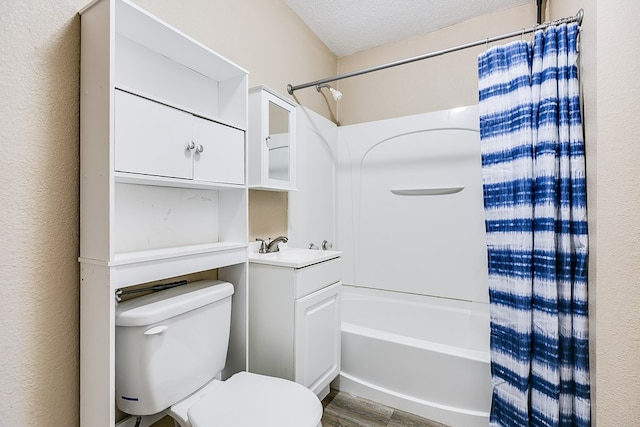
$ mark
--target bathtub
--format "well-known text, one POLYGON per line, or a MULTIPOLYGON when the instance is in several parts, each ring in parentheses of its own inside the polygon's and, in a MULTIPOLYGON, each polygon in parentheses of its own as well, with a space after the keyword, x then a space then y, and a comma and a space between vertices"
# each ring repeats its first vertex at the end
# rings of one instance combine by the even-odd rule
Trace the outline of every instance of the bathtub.
POLYGON ((344 285, 342 296, 342 348, 341 371, 337 385, 340 390, 409 412, 451 426, 487 426, 491 399, 489 340, 489 313, 487 304, 356 287, 344 285))

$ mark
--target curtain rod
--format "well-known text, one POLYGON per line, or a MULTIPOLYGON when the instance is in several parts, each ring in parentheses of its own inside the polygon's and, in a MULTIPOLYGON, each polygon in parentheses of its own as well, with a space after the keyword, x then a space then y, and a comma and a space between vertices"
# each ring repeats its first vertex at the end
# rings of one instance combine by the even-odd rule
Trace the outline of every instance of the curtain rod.
POLYGON ((584 15, 583 9, 580 9, 576 15, 537 25, 529 28, 516 31, 510 33, 492 37, 461 45, 408 58, 368 68, 310 82, 294 86, 287 84, 287 92, 291 95, 297 90, 319 85, 385 69, 439 56, 453 52, 494 42, 520 35, 529 34, 541 29, 544 29, 550 26, 565 23, 576 22, 581 26, 584 15))

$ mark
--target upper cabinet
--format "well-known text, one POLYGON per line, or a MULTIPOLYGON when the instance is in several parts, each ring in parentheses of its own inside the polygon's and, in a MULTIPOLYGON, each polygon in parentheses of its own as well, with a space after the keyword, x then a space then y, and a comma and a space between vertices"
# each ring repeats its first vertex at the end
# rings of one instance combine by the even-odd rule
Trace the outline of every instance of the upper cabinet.
POLYGON ((202 118, 173 107, 168 106, 116 89, 115 96, 115 171, 120 172, 179 178, 198 181, 234 184, 244 184, 244 132, 236 128, 202 118))
POLYGON ((265 86, 260 86, 249 89, 249 152, 248 156, 249 174, 248 183, 250 188, 278 191, 284 191, 295 190, 296 174, 296 133, 295 129, 296 121, 296 108, 295 104, 265 86))

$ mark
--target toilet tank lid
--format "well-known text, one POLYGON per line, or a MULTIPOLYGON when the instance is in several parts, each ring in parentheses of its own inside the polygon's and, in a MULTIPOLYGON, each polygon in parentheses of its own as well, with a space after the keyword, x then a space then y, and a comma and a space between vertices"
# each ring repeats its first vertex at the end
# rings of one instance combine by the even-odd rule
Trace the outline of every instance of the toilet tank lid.
POLYGON ((202 280, 185 285, 153 293, 137 298, 125 301, 116 305, 115 320, 116 326, 144 326, 154 324, 218 301, 230 296, 235 292, 232 283, 215 280, 202 280))

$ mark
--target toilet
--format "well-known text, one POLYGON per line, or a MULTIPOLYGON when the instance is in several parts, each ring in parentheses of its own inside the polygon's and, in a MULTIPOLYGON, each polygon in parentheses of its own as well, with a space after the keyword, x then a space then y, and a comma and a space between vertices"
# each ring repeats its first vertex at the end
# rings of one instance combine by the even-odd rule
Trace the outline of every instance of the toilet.
POLYGON ((117 304, 115 316, 116 368, 116 403, 124 413, 138 416, 167 413, 182 427, 321 427, 322 406, 317 396, 307 388, 292 381, 245 372, 240 372, 223 381, 218 379, 225 364, 230 334, 232 283, 214 280, 205 280, 161 291, 117 304))

